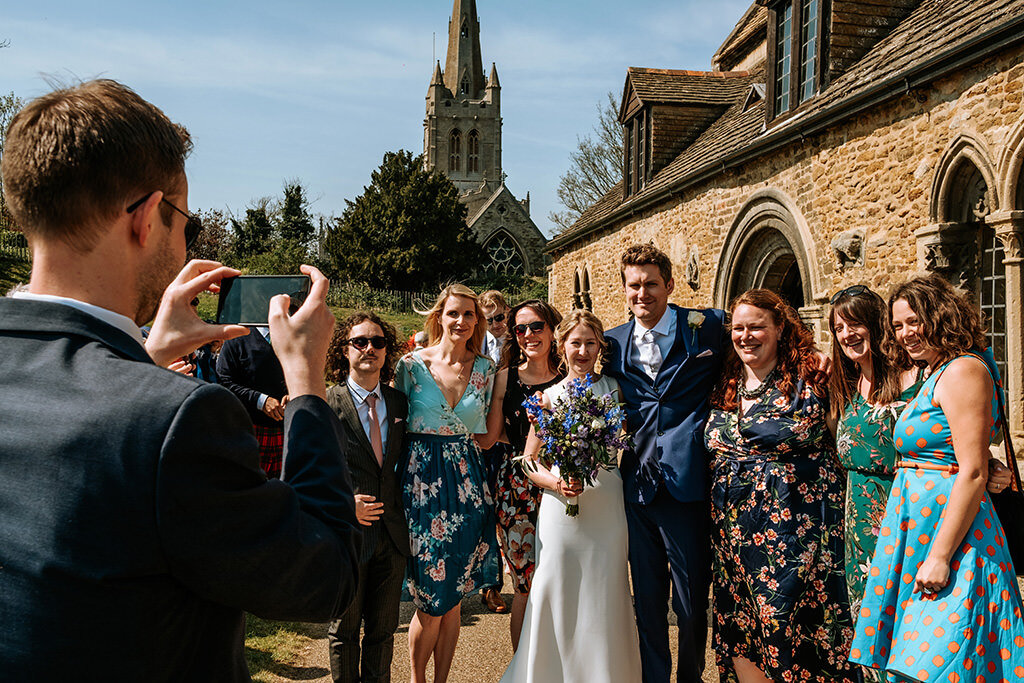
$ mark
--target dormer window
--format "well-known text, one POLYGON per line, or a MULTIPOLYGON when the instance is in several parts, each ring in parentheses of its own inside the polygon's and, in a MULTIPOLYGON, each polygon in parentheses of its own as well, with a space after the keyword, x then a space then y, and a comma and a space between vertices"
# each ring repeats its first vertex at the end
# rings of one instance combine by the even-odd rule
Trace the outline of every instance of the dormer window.
POLYGON ((624 137, 625 141, 624 160, 624 190, 627 197, 640 191, 646 185, 650 156, 649 111, 644 107, 625 124, 624 137))
POLYGON ((821 58, 822 44, 821 33, 822 19, 821 14, 823 3, 819 0, 782 0, 771 5, 769 15, 769 82, 771 86, 768 93, 771 100, 768 110, 772 118, 786 115, 816 94, 822 82, 821 69, 821 58))

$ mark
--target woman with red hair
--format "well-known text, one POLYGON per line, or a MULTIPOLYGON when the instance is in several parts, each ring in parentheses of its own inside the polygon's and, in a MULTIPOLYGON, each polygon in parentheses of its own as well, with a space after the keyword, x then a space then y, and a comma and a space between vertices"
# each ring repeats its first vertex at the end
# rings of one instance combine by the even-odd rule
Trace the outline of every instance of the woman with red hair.
POLYGON ((712 460, 712 518, 714 646, 723 680, 765 683, 769 681, 857 681, 856 671, 846 660, 852 633, 843 562, 843 479, 826 422, 828 398, 824 380, 818 380, 819 361, 811 335, 792 308, 770 290, 758 289, 745 292, 730 305, 732 347, 719 384, 711 397, 712 408, 705 429, 705 443, 712 460))

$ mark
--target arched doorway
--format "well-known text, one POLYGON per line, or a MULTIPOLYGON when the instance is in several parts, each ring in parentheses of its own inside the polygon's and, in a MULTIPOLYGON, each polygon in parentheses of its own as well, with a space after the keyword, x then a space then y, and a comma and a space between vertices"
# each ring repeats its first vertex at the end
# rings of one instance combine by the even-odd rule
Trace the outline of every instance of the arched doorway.
POLYGON ((795 308, 799 309, 805 306, 804 279, 801 272, 796 253, 784 234, 776 228, 768 224, 753 233, 737 259, 733 272, 729 300, 750 289, 765 288, 776 292, 795 308))

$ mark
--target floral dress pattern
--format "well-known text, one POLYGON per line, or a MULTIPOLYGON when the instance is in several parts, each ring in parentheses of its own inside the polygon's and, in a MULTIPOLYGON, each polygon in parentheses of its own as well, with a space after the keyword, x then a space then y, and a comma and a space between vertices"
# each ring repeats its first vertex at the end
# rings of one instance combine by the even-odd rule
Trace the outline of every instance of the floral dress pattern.
POLYGON ((845 547, 846 575, 851 611, 855 619, 864 593, 868 569, 874 553, 879 530, 896 472, 897 451, 893 441, 893 429, 898 416, 921 387, 919 380, 903 391, 898 401, 886 406, 872 406, 858 391, 844 409, 837 425, 837 453, 840 461, 847 472, 845 507, 845 547))
POLYGON ((494 366, 490 359, 480 356, 476 358, 466 390, 454 408, 450 406, 420 355, 414 351, 400 359, 396 368, 395 386, 409 397, 409 408, 406 438, 407 467, 402 474, 402 494, 409 525, 411 552, 407 574, 407 588, 417 608, 434 616, 442 616, 498 570, 500 560, 493 539, 494 520, 492 492, 488 489, 481 455, 471 435, 486 432, 486 415, 490 404, 494 378, 494 366), (490 530, 491 542, 487 540, 486 530, 490 530))
MULTIPOLYGON (((886 672, 890 680, 973 682, 1024 681, 1024 608, 1002 526, 986 492, 969 529, 951 559, 948 585, 933 594, 913 593, 916 573, 927 556, 945 514, 945 509, 958 471, 948 419, 934 399, 934 389, 948 363, 937 369, 902 413, 895 426, 895 445, 902 459, 888 501, 857 622, 850 660, 886 672)), ((996 391, 1001 391, 998 373, 989 350, 980 355, 996 383, 996 391)), ((993 438, 998 431, 998 404, 994 391, 990 416, 993 438)))
POLYGON ((852 630, 843 567, 843 473, 831 448, 825 418, 828 402, 815 396, 808 385, 799 381, 792 397, 782 394, 776 381, 745 413, 712 409, 705 428, 705 444, 712 458, 713 640, 722 680, 736 681, 732 657, 743 657, 754 663, 773 681, 857 681, 857 671, 847 661, 852 630))
POLYGON ((529 592, 535 568, 536 550, 536 525, 542 490, 533 484, 526 475, 520 463, 512 459, 523 453, 529 429, 529 422, 522 402, 528 397, 558 383, 562 378, 561 374, 547 382, 535 385, 524 384, 519 377, 518 368, 509 368, 508 381, 503 407, 506 434, 511 446, 499 466, 497 477, 496 507, 500 544, 513 578, 515 590, 520 593, 529 592))

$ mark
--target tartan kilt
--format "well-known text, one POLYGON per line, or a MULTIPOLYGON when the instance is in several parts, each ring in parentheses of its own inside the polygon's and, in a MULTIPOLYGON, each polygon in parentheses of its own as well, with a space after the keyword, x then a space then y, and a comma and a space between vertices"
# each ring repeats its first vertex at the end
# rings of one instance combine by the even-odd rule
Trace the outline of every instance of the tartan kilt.
POLYGON ((270 427, 254 425, 254 432, 259 445, 259 460, 260 466, 269 478, 280 478, 282 467, 283 445, 283 427, 277 426, 270 427))

